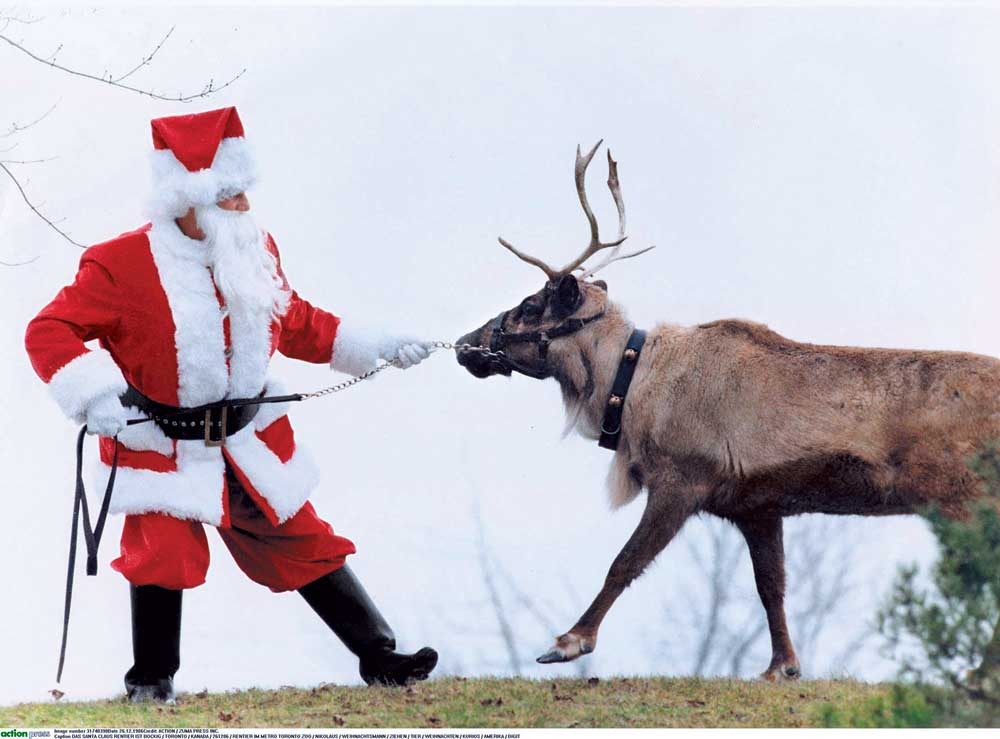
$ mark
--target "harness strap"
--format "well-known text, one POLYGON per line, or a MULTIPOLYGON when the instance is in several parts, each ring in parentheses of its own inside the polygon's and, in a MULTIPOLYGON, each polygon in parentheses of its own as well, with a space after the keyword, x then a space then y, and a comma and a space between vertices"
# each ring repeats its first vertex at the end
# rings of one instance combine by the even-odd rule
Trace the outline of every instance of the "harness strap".
POLYGON ((57 677, 60 682, 65 660, 73 588, 79 525, 82 513, 84 540, 87 551, 86 573, 89 577, 97 574, 97 556, 109 509, 118 463, 118 445, 116 440, 109 479, 96 522, 96 526, 92 526, 82 473, 83 461, 83 446, 87 428, 85 424, 79 431, 76 446, 76 484, 73 509, 65 597, 63 626, 57 677))
POLYGON ((570 335, 581 330, 590 323, 604 317, 604 311, 582 318, 571 318, 549 329, 542 331, 511 333, 503 331, 502 325, 510 311, 505 311, 494 319, 494 332, 498 329, 502 335, 502 343, 536 343, 570 335))
POLYGON ((536 343, 539 360, 542 364, 546 361, 551 340, 571 335, 581 330, 592 322, 600 319, 605 315, 605 311, 583 318, 571 318, 549 329, 529 332, 509 333, 504 331, 503 325, 510 311, 502 312, 493 320, 489 350, 494 356, 496 361, 506 368, 535 379, 544 379, 549 376, 545 370, 523 364, 507 356, 504 350, 509 343, 536 343))
POLYGON ((631 334, 624 349, 610 393, 602 423, 599 446, 613 450, 617 449, 621 434, 622 420, 625 401, 646 336, 646 332, 636 328, 631 334))

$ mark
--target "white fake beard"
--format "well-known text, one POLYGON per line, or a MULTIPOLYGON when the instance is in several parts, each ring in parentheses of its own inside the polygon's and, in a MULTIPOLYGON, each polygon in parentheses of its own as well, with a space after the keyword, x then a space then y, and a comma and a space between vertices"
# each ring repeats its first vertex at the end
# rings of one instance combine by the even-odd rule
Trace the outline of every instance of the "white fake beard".
POLYGON ((277 272, 277 262, 267 248, 264 234, 249 213, 224 210, 215 205, 196 207, 197 223, 205 235, 205 245, 210 250, 213 279, 230 311, 242 311, 255 316, 263 315, 272 318, 280 317, 286 310, 290 296, 277 272))

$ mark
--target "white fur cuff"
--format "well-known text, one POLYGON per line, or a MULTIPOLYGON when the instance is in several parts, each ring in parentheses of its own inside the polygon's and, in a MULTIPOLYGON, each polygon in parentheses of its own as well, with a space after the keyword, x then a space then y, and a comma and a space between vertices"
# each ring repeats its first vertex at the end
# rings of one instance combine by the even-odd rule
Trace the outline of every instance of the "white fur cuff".
POLYGON ((54 374, 48 384, 49 391, 65 415, 76 423, 83 423, 87 410, 91 403, 98 398, 109 394, 122 395, 127 389, 127 384, 120 370, 109 353, 103 349, 97 349, 80 355, 65 365, 54 374))
POLYGON ((379 357, 379 348, 382 335, 376 332, 354 328, 341 322, 335 335, 330 366, 334 370, 346 373, 353 376, 358 376, 373 369, 377 365, 379 357))

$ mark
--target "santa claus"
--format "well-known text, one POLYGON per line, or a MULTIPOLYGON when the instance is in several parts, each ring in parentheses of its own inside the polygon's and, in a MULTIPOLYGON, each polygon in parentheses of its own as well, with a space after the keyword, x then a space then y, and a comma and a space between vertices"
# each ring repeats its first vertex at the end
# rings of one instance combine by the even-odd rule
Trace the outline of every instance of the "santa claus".
POLYGON ((320 480, 314 462, 295 436, 283 405, 261 404, 187 413, 183 410, 219 401, 283 394, 266 372, 274 351, 356 376, 373 369, 381 358, 406 369, 428 356, 428 345, 412 338, 365 330, 304 300, 288 285, 274 239, 255 224, 245 192, 255 183, 254 167, 236 108, 152 120, 154 192, 151 223, 84 251, 76 277, 28 325, 25 342, 32 364, 65 414, 99 438, 103 490, 117 451, 117 474, 110 511, 125 514, 120 553, 111 565, 130 582, 134 663, 124 676, 129 699, 173 701, 173 676, 178 669, 182 592, 203 584, 210 559, 203 523, 214 526, 244 574, 276 592, 297 590, 359 660, 361 677, 368 683, 401 684, 426 678, 437 662, 437 652, 426 647, 413 654, 397 654, 393 633, 345 562, 356 547, 319 517, 307 498, 320 480), (126 425, 136 418, 152 418, 150 422, 126 425))

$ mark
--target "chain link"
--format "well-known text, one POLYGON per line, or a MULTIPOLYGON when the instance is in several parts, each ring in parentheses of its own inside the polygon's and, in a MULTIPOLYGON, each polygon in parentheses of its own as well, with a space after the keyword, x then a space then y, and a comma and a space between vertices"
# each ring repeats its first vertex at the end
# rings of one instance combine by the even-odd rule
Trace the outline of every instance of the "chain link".
MULTIPOLYGON (((391 367, 399 367, 398 360, 381 363, 372 369, 360 375, 331 386, 316 391, 300 394, 303 400, 316 398, 340 392, 374 376, 379 373, 391 367)), ((459 351, 476 351, 487 357, 503 357, 503 351, 493 352, 489 348, 465 343, 459 344, 443 341, 429 342, 431 352, 440 349, 459 351)))
POLYGON ((458 344, 454 344, 450 342, 440 341, 430 342, 433 351, 435 349, 442 349, 458 351, 475 351, 487 357, 504 357, 503 351, 492 351, 486 347, 466 343, 458 344))

